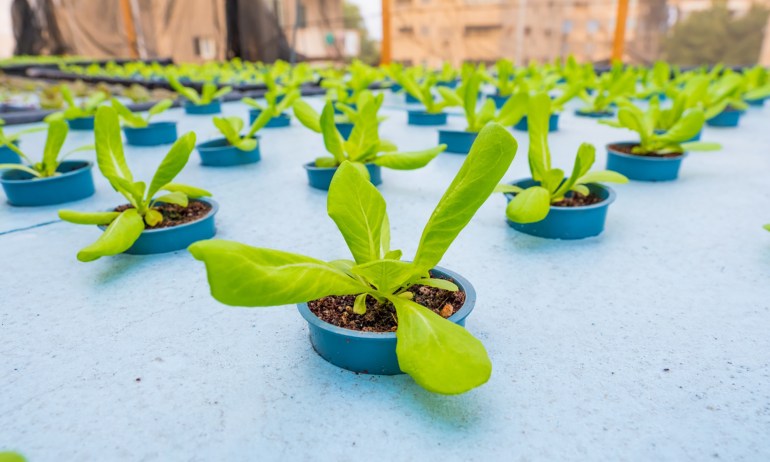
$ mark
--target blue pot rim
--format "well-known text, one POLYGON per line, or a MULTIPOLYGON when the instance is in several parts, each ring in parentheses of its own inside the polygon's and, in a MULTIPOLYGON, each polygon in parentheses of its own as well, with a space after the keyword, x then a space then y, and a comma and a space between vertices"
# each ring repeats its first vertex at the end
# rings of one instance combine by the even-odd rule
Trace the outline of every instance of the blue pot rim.
POLYGON ((196 104, 190 100, 186 99, 184 99, 184 106, 187 107, 189 106, 194 107, 204 107, 212 105, 219 103, 221 104, 221 98, 216 98, 218 99, 214 99, 208 103, 203 104, 196 104))
POLYGON ((479 132, 470 131, 464 130, 452 130, 440 129, 438 130, 439 134, 458 134, 456 135, 462 134, 473 135, 474 137, 478 136, 479 132))
MULTIPOLYGON (((322 171, 335 170, 339 167, 338 166, 332 167, 318 167, 315 165, 315 161, 313 161, 308 163, 303 165, 303 166, 306 170, 313 171, 322 171)), ((375 164, 369 163, 365 164, 366 165, 373 165, 375 164)))
MULTIPOLYGON (((549 208, 563 212, 574 213, 593 209, 606 207, 612 204, 616 198, 616 194, 614 190, 608 186, 598 183, 589 183, 589 185, 594 186, 607 192, 607 197, 599 202, 592 205, 572 207, 558 206, 551 204, 549 208)), ((512 181, 509 184, 518 186, 521 183, 534 181, 531 177, 527 177, 512 181)), ((515 197, 516 193, 505 193, 506 198, 511 199, 515 197)))
POLYGON ((690 154, 686 151, 677 156, 664 157, 637 155, 624 153, 611 148, 612 145, 638 145, 638 142, 615 142, 607 144, 606 148, 609 153, 616 156, 647 161, 654 162, 670 162, 679 161, 687 157, 690 154))
POLYGON ((132 130, 136 131, 147 130, 153 128, 160 127, 173 126, 177 126, 177 122, 173 121, 156 121, 154 122, 150 122, 147 126, 143 127, 136 127, 124 126, 123 129, 126 130, 132 130))
MULTIPOLYGON (((214 217, 218 211, 220 204, 211 198, 201 197, 199 198, 189 199, 191 200, 205 202, 211 205, 211 210, 204 216, 197 220, 179 225, 171 227, 152 229, 144 229, 141 234, 152 234, 166 232, 170 232, 194 225, 203 221, 211 217, 214 217)), ((101 230, 105 230, 108 225, 97 225, 101 230)), ((114 208, 104 210, 108 212, 115 212, 114 208)))
MULTIPOLYGON (((317 317, 309 308, 307 302, 297 304, 300 313, 305 320, 316 327, 340 335, 350 337, 370 340, 389 341, 396 339, 396 332, 366 332, 343 328, 326 322, 317 317)), ((452 271, 436 265, 431 271, 436 271, 442 273, 452 279, 466 295, 466 299, 462 307, 446 320, 454 322, 461 320, 469 316, 475 307, 476 297, 475 289, 467 279, 452 271)))
POLYGON ((60 163, 59 167, 68 163, 81 163, 83 166, 67 172, 54 176, 42 178, 35 177, 27 179, 6 179, 5 176, 15 169, 8 169, 0 175, 0 183, 13 184, 25 183, 34 181, 34 183, 38 184, 46 182, 52 182, 59 181, 70 176, 73 176, 80 173, 84 170, 91 170, 95 164, 91 161, 79 160, 67 160, 60 163))
POLYGON ((424 110, 408 110, 407 112, 410 114, 421 115, 438 116, 443 115, 447 115, 447 113, 442 110, 442 111, 435 113, 430 113, 424 110))
MULTIPOLYGON (((228 144, 221 146, 213 146, 212 144, 223 141, 227 142, 226 138, 222 137, 218 137, 198 144, 196 147, 199 151, 203 151, 207 152, 219 150, 227 148, 235 148, 235 146, 228 144)), ((259 145, 260 135, 255 135, 254 138, 258 141, 257 148, 259 145)), ((252 152, 250 151, 242 151, 245 152, 252 152)))

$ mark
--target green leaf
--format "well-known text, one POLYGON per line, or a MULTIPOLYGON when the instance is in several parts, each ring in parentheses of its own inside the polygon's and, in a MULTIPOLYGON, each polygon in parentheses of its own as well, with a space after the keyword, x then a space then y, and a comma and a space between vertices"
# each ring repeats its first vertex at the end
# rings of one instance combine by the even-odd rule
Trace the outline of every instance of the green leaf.
POLYGON ((493 193, 521 193, 524 189, 518 186, 510 184, 505 183, 501 183, 496 186, 493 193))
POLYGON ((54 121, 49 124, 48 133, 43 154, 43 170, 44 176, 50 176, 54 174, 58 167, 59 163, 57 159, 68 133, 68 126, 66 122, 62 121, 54 121))
POLYGON ((271 112, 266 110, 261 112, 251 125, 249 130, 245 136, 245 138, 253 138, 259 130, 263 128, 272 120, 273 116, 271 112))
POLYGON ((424 167, 440 153, 446 149, 446 145, 443 144, 436 147, 422 151, 408 152, 396 152, 380 155, 375 158, 373 162, 377 165, 397 170, 412 170, 424 167))
POLYGON ((151 107, 148 111, 148 116, 154 116, 162 113, 169 109, 173 105, 173 101, 170 99, 163 99, 151 107))
POLYGON ((27 166, 20 164, 0 164, 0 170, 19 170, 28 173, 34 177, 38 178, 43 176, 39 172, 27 166))
POLYGON ((386 203, 380 194, 367 178, 360 174, 354 165, 345 160, 339 167, 333 178, 328 192, 327 205, 328 214, 333 219, 344 238, 356 262, 360 264, 375 260, 380 259, 382 226, 386 211, 386 203))
POLYGON ((338 163, 342 163, 346 158, 343 148, 341 137, 334 122, 334 113, 333 108, 330 102, 327 102, 322 112, 320 122, 325 146, 327 151, 334 156, 338 163))
POLYGON ((689 142, 681 144, 681 148, 685 151, 714 151, 722 149, 721 144, 713 142, 689 142))
POLYGON ((171 192, 171 193, 160 196, 154 199, 154 202, 159 202, 173 204, 178 205, 182 207, 188 207, 188 196, 181 192, 171 192))
POLYGON ((580 177, 575 184, 608 183, 612 183, 623 184, 628 182, 628 178, 618 172, 607 170, 602 170, 598 171, 594 171, 588 172, 580 177))
POLYGON ((508 219, 516 223, 532 223, 541 221, 548 215, 550 208, 550 202, 551 196, 548 190, 539 186, 535 186, 529 188, 518 194, 509 202, 505 212, 508 219))
POLYGON ((329 157, 323 156, 325 157, 319 157, 315 159, 314 163, 316 167, 323 168, 331 168, 336 167, 339 165, 337 161, 334 157, 329 157))
POLYGON ((213 123, 222 134, 228 142, 229 144, 234 146, 241 142, 241 136, 240 134, 243 128, 244 124, 243 120, 239 117, 235 116, 225 117, 218 117, 216 116, 211 119, 213 123))
POLYGON ((481 385, 490 378, 492 367, 488 355, 482 343, 462 327, 409 300, 398 297, 387 297, 396 307, 398 322, 396 352, 401 370, 408 374, 422 387, 432 392, 444 394, 459 394, 481 385))
POLYGON ((416 269, 412 263, 395 260, 376 260, 355 266, 352 269, 353 274, 364 277, 370 283, 376 287, 379 291, 390 294, 407 282, 416 274, 416 269))
POLYGON ((152 199, 156 192, 172 181, 181 171, 187 163, 190 155, 195 146, 196 137, 194 132, 189 132, 178 139, 171 148, 161 163, 151 181, 150 186, 147 192, 146 200, 148 201, 152 199))
POLYGON ((437 265, 450 245, 464 228, 493 191, 504 175, 514 158, 518 147, 517 142, 505 128, 498 124, 493 123, 486 126, 479 134, 461 168, 434 210, 423 232, 414 260, 415 265, 426 272, 437 265))
POLYGON ((767 224, 763 226, 764 229, 768 231, 770 231, 770 224, 767 224))
POLYGON ((193 243, 188 249, 194 258, 205 263, 212 296, 224 304, 236 306, 272 306, 301 303, 332 295, 357 295, 371 289, 351 278, 331 264, 305 256, 269 249, 256 248, 235 242, 215 239, 193 243))
POLYGON ((120 212, 80 212, 72 210, 59 210, 58 213, 59 218, 65 221, 77 224, 90 225, 108 225, 120 215, 120 212))
POLYGON ((684 141, 691 139, 700 132, 705 122, 704 113, 699 109, 694 109, 686 112, 672 128, 663 134, 657 137, 658 140, 674 144, 678 144, 684 141))
POLYGON ((551 168, 551 156, 548 144, 549 121, 550 115, 550 99, 546 93, 539 93, 530 98, 528 106, 528 114, 529 148, 528 159, 533 179, 537 181, 543 181, 544 177, 551 168))
POLYGON ((130 182, 133 182, 133 177, 129 169, 125 158, 117 113, 114 109, 108 106, 101 106, 97 111, 95 119, 95 141, 97 157, 97 163, 102 174, 109 179, 115 177, 124 179, 130 182))
POLYGON ((363 293, 358 295, 357 295, 354 302, 353 311, 356 314, 361 315, 365 314, 367 310, 366 305, 366 300, 367 294, 363 293))
POLYGON ((184 194, 190 198, 210 197, 212 195, 209 191, 199 188, 187 185, 176 183, 168 183, 160 189, 171 192, 179 192, 184 194))
POLYGON ((558 198, 562 198, 566 192, 570 191, 579 178, 583 177, 588 172, 595 161, 595 148, 593 145, 586 143, 582 143, 579 148, 573 168, 572 175, 560 184, 562 185, 554 192, 554 197, 558 198))
POLYGON ((417 284, 441 289, 449 291, 458 291, 459 287, 455 284, 450 281, 445 279, 431 278, 423 278, 414 282, 417 284))
POLYGON ((132 208, 124 211, 116 218, 111 223, 98 239, 92 244, 79 251, 77 257, 81 262, 89 262, 104 256, 109 256, 122 253, 130 248, 137 240, 145 228, 143 218, 138 213, 136 209, 132 208))
POLYGON ((163 218, 162 214, 158 211, 154 209, 148 209, 144 217, 144 221, 150 226, 155 226, 162 222, 163 218))
POLYGON ((111 102, 113 107, 119 115, 124 121, 128 126, 136 128, 146 127, 148 124, 146 120, 140 116, 135 114, 124 105, 117 99, 113 98, 111 102))

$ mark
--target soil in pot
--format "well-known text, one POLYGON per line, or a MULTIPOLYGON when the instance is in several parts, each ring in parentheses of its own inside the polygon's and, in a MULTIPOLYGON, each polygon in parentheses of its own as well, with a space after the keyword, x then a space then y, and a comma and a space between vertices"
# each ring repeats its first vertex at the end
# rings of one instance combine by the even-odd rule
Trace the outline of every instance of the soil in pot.
POLYGON ((593 193, 586 195, 573 191, 570 194, 560 201, 551 204, 552 206, 565 207, 576 207, 589 206, 603 201, 603 199, 599 196, 593 193))
MULTIPOLYGON (((157 204, 154 208, 160 212, 164 219, 155 226, 146 225, 146 230, 155 229, 168 228, 185 224, 203 219, 212 209, 211 205, 202 201, 190 200, 187 207, 185 208, 175 204, 157 204)), ((125 204, 115 208, 115 211, 121 212, 134 207, 129 204, 125 204)))
POLYGON ((679 157, 683 154, 679 153, 675 153, 659 154, 654 152, 642 153, 643 154, 633 152, 633 148, 637 147, 639 145, 619 144, 610 144, 609 147, 610 149, 621 153, 643 157, 653 157, 666 158, 679 157))
MULTIPOLYGON (((381 305, 371 296, 367 297, 367 311, 363 316, 353 313, 353 307, 355 299, 354 295, 347 296, 330 296, 308 302, 308 307, 319 319, 336 326, 353 330, 368 332, 395 332, 397 328, 397 319, 395 307, 389 302, 381 305)), ((461 309, 465 301, 466 295, 463 291, 449 291, 437 288, 420 285, 413 285, 407 290, 414 294, 413 301, 429 309, 443 317, 448 318, 461 309)))

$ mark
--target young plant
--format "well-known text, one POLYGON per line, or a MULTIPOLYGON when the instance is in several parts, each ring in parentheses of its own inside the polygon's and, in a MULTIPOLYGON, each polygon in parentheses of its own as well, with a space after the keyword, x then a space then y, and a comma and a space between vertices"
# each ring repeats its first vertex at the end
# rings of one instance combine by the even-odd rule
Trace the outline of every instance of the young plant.
POLYGON ((144 128, 149 126, 150 120, 153 116, 158 115, 167 110, 173 105, 173 101, 169 99, 165 99, 158 102, 148 109, 146 118, 133 112, 119 101, 117 99, 113 98, 111 102, 113 107, 117 112, 120 118, 126 126, 133 128, 144 128))
POLYGON ((703 108, 705 119, 708 120, 715 117, 727 109, 740 110, 745 110, 748 106, 743 100, 741 93, 742 78, 738 75, 733 73, 727 73, 713 81, 712 80, 701 102, 703 108))
POLYGON ((670 106, 666 107, 661 106, 658 96, 653 96, 650 100, 649 111, 655 113, 654 120, 655 125, 654 129, 659 132, 668 131, 682 118, 687 110, 696 108, 701 109, 702 102, 708 90, 709 82, 707 78, 703 76, 698 76, 687 81, 681 89, 672 88, 668 93, 672 102, 670 106))
MULTIPOLYGON (((34 162, 14 144, 19 134, 15 135, 7 136, 0 129, 0 146, 5 146, 19 156, 27 165, 21 164, 0 164, 0 170, 19 170, 30 174, 35 178, 46 178, 55 176, 59 174, 57 171, 60 164, 68 155, 78 152, 89 150, 94 150, 93 146, 83 146, 70 151, 60 157, 61 150, 68 134, 69 128, 66 122, 62 120, 54 120, 48 123, 48 131, 46 141, 43 152, 43 159, 39 162, 34 162)), ((31 129, 24 132, 32 132, 39 131, 42 129, 31 129)))
POLYGON ((661 61, 657 61, 653 66, 651 70, 643 70, 644 74, 642 78, 641 87, 635 94, 636 98, 647 99, 656 96, 668 95, 673 90, 673 84, 671 80, 672 72, 671 67, 668 63, 661 61))
POLYGON ((39 127, 31 128, 19 131, 15 133, 11 134, 6 134, 3 128, 5 124, 4 120, 0 118, 0 147, 7 147, 12 150, 15 148, 17 143, 21 136, 25 134, 39 132, 45 130, 45 128, 39 127))
POLYGON ((309 129, 322 134, 326 149, 331 156, 318 157, 315 161, 316 167, 337 167, 347 160, 364 172, 368 172, 363 164, 371 163, 384 167, 400 170, 411 170, 423 167, 445 149, 447 145, 441 145, 427 150, 414 152, 395 152, 398 148, 388 141, 379 139, 379 120, 377 114, 385 96, 381 93, 374 97, 368 92, 364 92, 359 100, 357 112, 351 112, 353 128, 348 139, 344 142, 335 124, 334 110, 331 101, 327 101, 320 116, 312 107, 300 100, 295 103, 294 112, 298 120, 309 129))
POLYGON ((496 89, 497 95, 502 96, 509 96, 513 94, 516 88, 516 79, 515 70, 513 62, 507 59, 500 59, 495 63, 496 79, 494 82, 496 89))
POLYGON ((56 120, 70 120, 94 116, 99 106, 108 99, 109 95, 101 91, 95 92, 79 105, 76 101, 70 89, 66 84, 59 87, 60 94, 68 106, 65 110, 48 115, 44 120, 48 122, 56 120))
POLYGON ((231 92, 233 87, 227 86, 218 89, 216 84, 209 82, 204 83, 200 93, 191 87, 186 87, 180 83, 176 76, 171 75, 167 78, 170 85, 178 94, 182 96, 191 103, 196 106, 207 105, 231 92))
POLYGON ((629 69, 624 71, 621 66, 615 65, 611 71, 599 76, 597 85, 592 95, 589 95, 587 91, 582 91, 580 96, 587 105, 580 110, 585 113, 607 113, 611 111, 611 106, 626 101, 628 96, 632 95, 635 91, 636 77, 632 70, 629 69))
POLYGON ((528 116, 529 134, 529 151, 528 156, 531 175, 538 184, 525 189, 515 185, 502 184, 497 187, 496 192, 515 193, 514 197, 507 206, 506 215, 509 220, 519 223, 531 223, 541 221, 548 215, 551 205, 560 202, 570 195, 577 193, 587 196, 591 193, 586 184, 605 182, 624 183, 628 181, 626 177, 616 172, 606 170, 588 172, 595 161, 595 147, 585 142, 579 147, 571 175, 566 178, 563 170, 552 167, 550 151, 548 144, 548 126, 550 98, 544 92, 531 97, 528 116))
POLYGON ((93 261, 101 257, 119 254, 129 249, 140 236, 147 226, 156 226, 164 220, 164 215, 155 207, 159 203, 173 204, 187 208, 190 199, 211 196, 209 192, 195 187, 171 182, 185 166, 194 147, 196 138, 193 132, 185 134, 176 141, 160 164, 148 187, 145 182, 135 180, 129 168, 124 154, 118 117, 116 111, 107 105, 98 109, 95 124, 95 136, 98 168, 114 189, 126 198, 131 207, 121 212, 116 211, 104 212, 81 212, 70 210, 59 210, 59 217, 63 220, 78 224, 93 225, 104 225, 108 227, 95 242, 79 251, 77 255, 78 260, 85 262, 93 261), (166 193, 157 195, 161 190, 166 193))
POLYGON ((743 99, 746 101, 758 101, 766 99, 770 97, 770 76, 764 66, 758 65, 749 69, 745 69, 742 74, 743 82, 741 90, 743 99))
POLYGON ((261 307, 302 303, 333 295, 356 295, 353 316, 361 316, 369 309, 386 310, 397 318, 397 354, 400 368, 428 391, 445 394, 463 393, 486 382, 491 375, 491 364, 484 346, 466 330, 414 302, 408 289, 417 283, 457 291, 457 286, 450 281, 432 278, 430 271, 437 266, 448 248, 493 190, 513 160, 518 146, 515 140, 501 125, 489 124, 480 134, 459 172, 439 202, 424 229, 416 254, 411 261, 401 261, 402 252, 390 248, 390 230, 385 201, 380 194, 352 164, 344 162, 332 180, 327 203, 329 216, 335 221, 353 256, 353 260, 336 260, 328 263, 311 257, 221 240, 200 241, 190 246, 189 250, 195 258, 205 263, 212 296, 222 303, 233 306, 261 307), (367 298, 377 302, 368 308, 367 298))
POLYGON ((421 103, 424 107, 426 112, 430 114, 442 113, 443 109, 451 105, 446 100, 438 102, 432 91, 436 83, 436 79, 435 75, 427 75, 419 84, 413 73, 404 72, 399 82, 405 90, 407 92, 421 103))
POLYGON ((259 110, 263 113, 268 113, 270 116, 269 120, 282 114, 302 95, 298 88, 293 88, 289 89, 277 83, 269 72, 265 77, 265 82, 268 88, 264 96, 265 100, 265 105, 254 99, 248 97, 241 100, 249 106, 259 110))
POLYGON ((687 151, 711 151, 721 149, 721 144, 710 142, 688 142, 700 132, 705 121, 704 112, 699 108, 694 108, 684 111, 681 116, 668 130, 662 131, 656 128, 662 113, 656 105, 651 105, 646 113, 632 104, 625 104, 618 110, 618 121, 600 121, 604 124, 620 128, 625 128, 637 132, 640 140, 638 145, 632 148, 632 153, 640 155, 654 155, 677 154, 687 151))
POLYGON ((444 62, 440 71, 436 74, 437 82, 440 84, 447 84, 455 82, 460 75, 457 69, 456 69, 448 62, 444 62))
POLYGON ((462 107, 468 124, 465 131, 477 133, 490 122, 497 122, 505 126, 515 125, 526 113, 526 103, 527 95, 519 92, 507 100, 498 113, 494 101, 488 98, 477 111, 477 104, 484 75, 478 71, 466 73, 461 84, 455 90, 445 87, 438 87, 438 91, 449 105, 462 107))
POLYGON ((270 113, 263 111, 250 127, 248 132, 244 135, 241 134, 245 124, 242 118, 236 116, 226 117, 213 117, 213 123, 222 134, 229 144, 242 151, 253 151, 257 146, 258 142, 256 138, 257 132, 267 124, 271 117, 270 113))

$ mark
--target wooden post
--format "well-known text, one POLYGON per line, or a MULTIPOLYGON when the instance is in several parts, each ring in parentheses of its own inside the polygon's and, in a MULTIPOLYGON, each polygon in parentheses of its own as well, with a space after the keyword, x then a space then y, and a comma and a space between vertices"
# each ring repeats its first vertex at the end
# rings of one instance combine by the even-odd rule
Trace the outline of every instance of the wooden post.
POLYGON ((138 54, 136 32, 131 7, 130 0, 120 0, 121 11, 122 15, 129 48, 129 57, 133 59, 138 59, 138 54))
POLYGON ((382 6, 382 34, 381 57, 381 64, 389 64, 392 58, 391 53, 391 0, 382 0, 381 4, 382 6))
POLYGON ((612 53, 612 61, 622 61, 624 50, 626 25, 628 13, 628 0, 618 0, 617 9, 615 30, 612 53))

